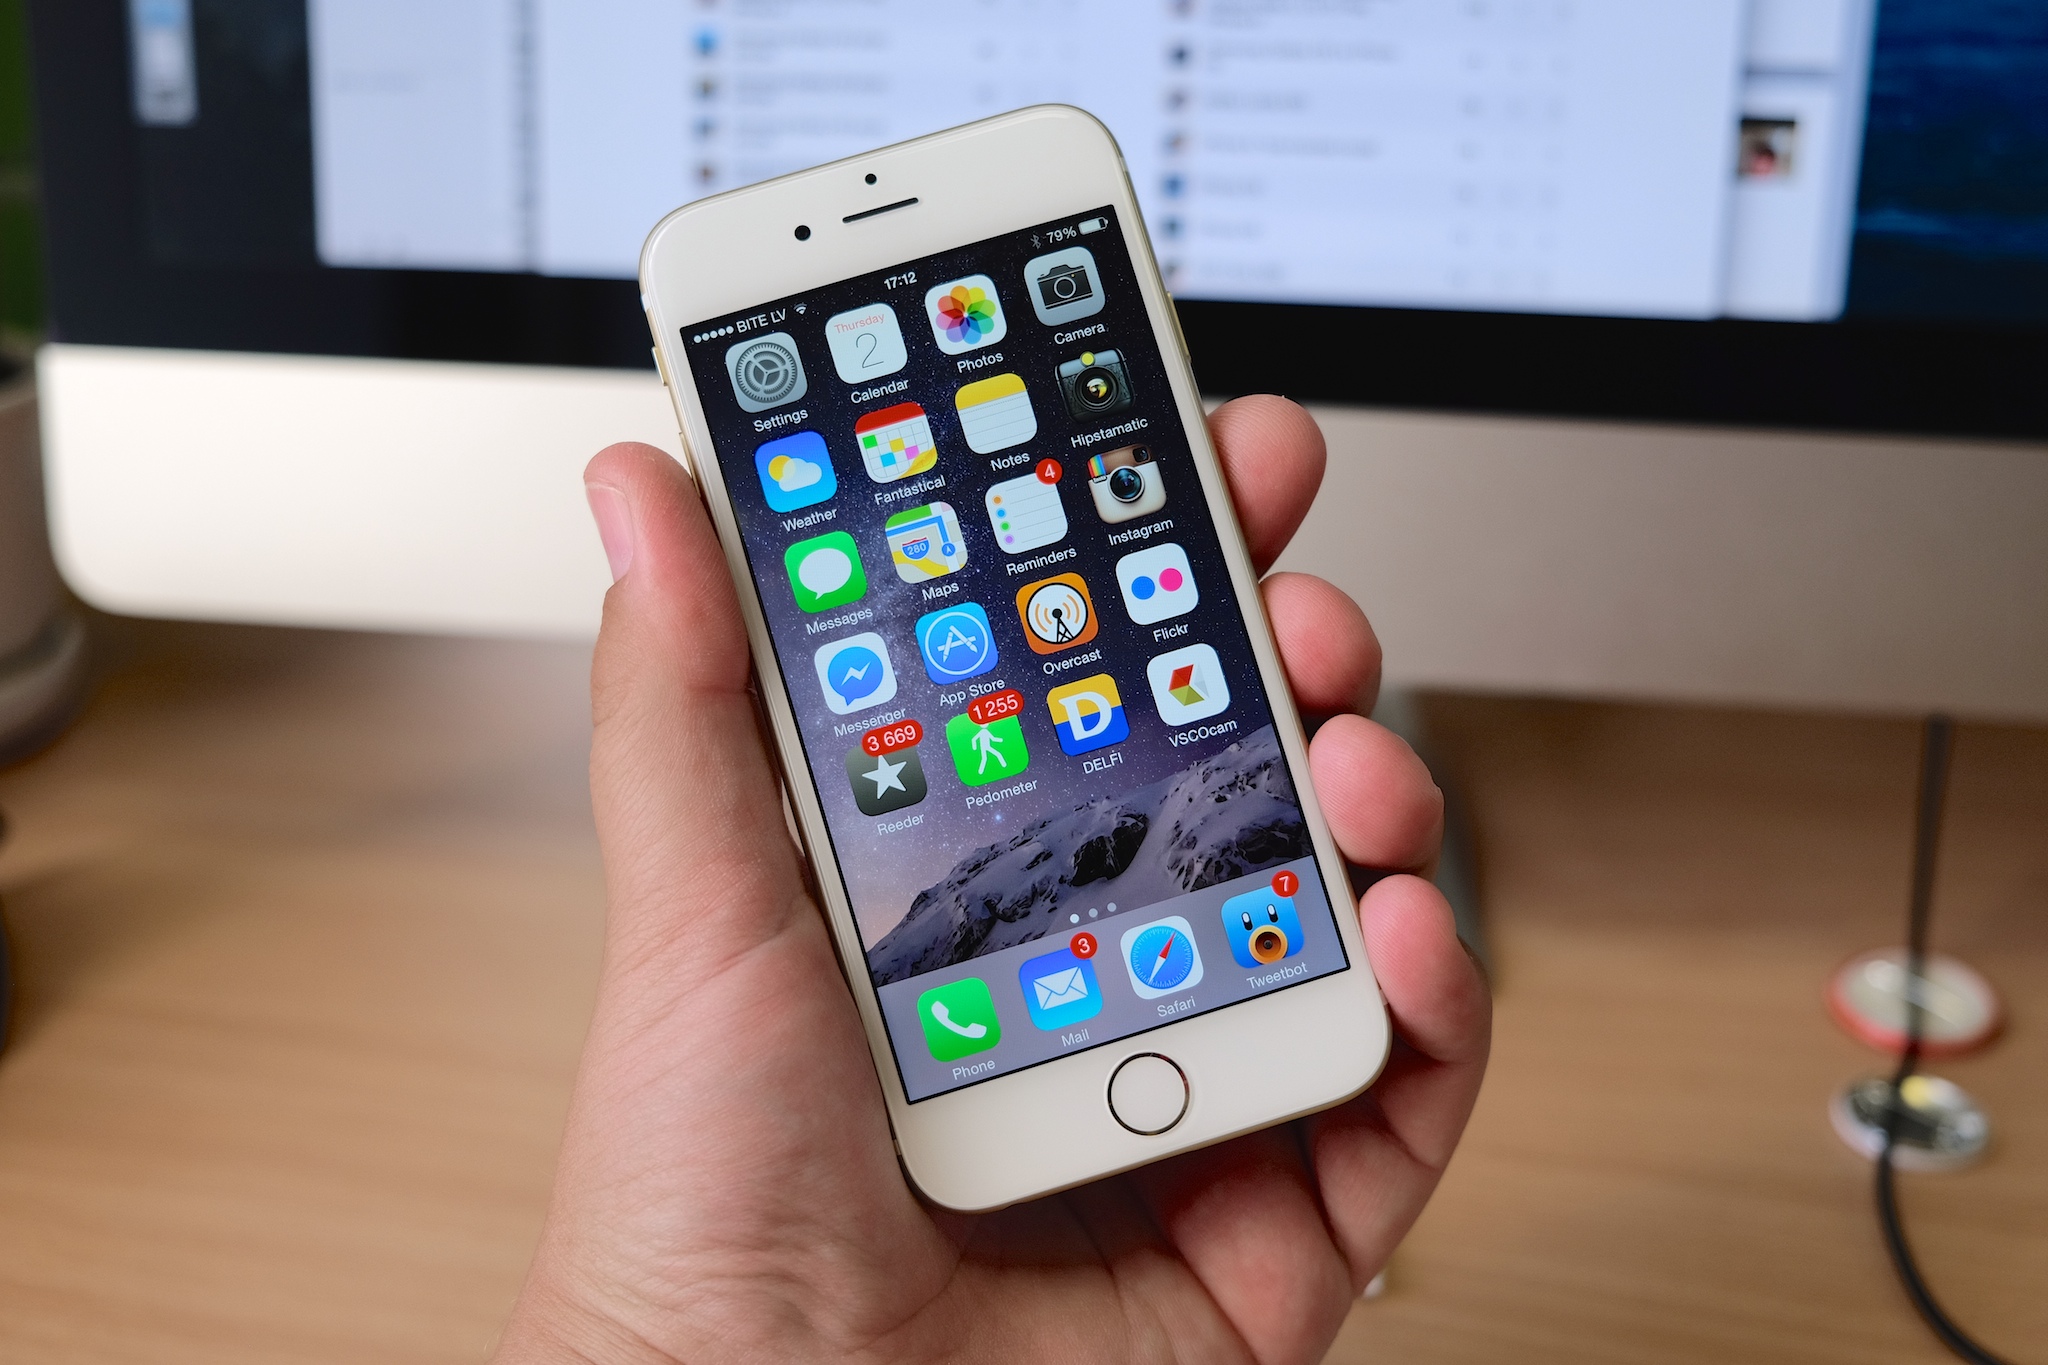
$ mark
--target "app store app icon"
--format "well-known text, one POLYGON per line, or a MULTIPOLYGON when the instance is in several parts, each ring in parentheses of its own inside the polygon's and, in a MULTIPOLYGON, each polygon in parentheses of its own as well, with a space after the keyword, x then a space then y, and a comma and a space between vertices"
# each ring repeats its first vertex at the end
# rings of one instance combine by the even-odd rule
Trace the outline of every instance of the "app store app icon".
POLYGON ((985 609, 974 603, 964 603, 920 616, 914 631, 927 674, 932 682, 945 687, 989 672, 998 665, 998 652, 991 625, 985 609))

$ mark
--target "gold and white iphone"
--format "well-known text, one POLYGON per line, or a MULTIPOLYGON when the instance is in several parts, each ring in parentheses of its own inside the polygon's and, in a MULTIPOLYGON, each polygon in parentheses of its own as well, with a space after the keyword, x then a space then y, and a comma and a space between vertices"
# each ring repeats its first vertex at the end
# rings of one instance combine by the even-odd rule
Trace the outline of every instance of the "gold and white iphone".
POLYGON ((905 1168, 926 1196, 954 1209, 988 1210, 1340 1103, 1372 1082, 1390 1037, 1339 856, 1309 783, 1305 744, 1175 323, 1119 153, 1104 126, 1077 109, 1043 105, 689 204, 656 226, 641 255, 642 295, 693 469, 737 583, 787 792, 867 1034, 905 1168))

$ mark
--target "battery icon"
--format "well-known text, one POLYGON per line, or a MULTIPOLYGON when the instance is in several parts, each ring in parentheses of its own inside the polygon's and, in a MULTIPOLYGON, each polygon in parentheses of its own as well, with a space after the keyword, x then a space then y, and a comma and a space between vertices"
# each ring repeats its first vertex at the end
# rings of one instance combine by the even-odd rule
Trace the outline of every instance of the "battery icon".
POLYGON ((1106 217, 1097 216, 1080 222, 1077 228, 1081 234, 1093 233, 1105 229, 1108 225, 1106 217))

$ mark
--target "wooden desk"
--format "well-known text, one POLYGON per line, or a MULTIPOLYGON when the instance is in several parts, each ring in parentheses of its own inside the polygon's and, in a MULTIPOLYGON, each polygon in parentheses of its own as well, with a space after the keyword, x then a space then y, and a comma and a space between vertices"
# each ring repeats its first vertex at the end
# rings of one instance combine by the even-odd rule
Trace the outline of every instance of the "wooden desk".
MULTIPOLYGON (((24 970, 14 1044, 0 1061, 0 1360, 48 1362, 468 1361, 480 1358, 511 1300, 536 1232, 595 969, 602 893, 584 790, 584 655, 581 649, 112 622, 117 668, 78 729, 44 758, 0 775, 12 836, 0 853, 0 892, 24 970)), ((1817 993, 1830 966, 1857 949, 1896 938, 1902 915, 1916 733, 1907 723, 1440 697, 1429 711, 1481 828, 1500 1001, 1494 1067, 1465 1147, 1377 1301, 1355 1311, 1332 1359, 1344 1361, 1943 1361, 1891 1282, 1871 1214, 1867 1168, 1838 1147, 1822 1112, 1829 1090, 1877 1060, 1831 1028, 1817 993)), ((2040 1360, 2048 1326, 2048 733, 1971 726, 1961 736, 1935 931, 2007 992, 2014 1024, 1995 1050, 1942 1068, 1985 1101, 1997 1126, 1993 1158, 1973 1173, 1907 1180, 1910 1225, 1939 1291, 1995 1347, 2040 1360)))

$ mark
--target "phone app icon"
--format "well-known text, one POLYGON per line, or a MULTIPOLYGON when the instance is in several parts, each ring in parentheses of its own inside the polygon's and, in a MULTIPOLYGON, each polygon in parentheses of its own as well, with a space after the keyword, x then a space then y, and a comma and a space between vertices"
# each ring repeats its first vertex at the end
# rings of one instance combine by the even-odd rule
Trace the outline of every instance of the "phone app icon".
POLYGON ((908 583, 925 583, 965 568, 967 555, 957 516, 950 504, 937 502, 898 512, 885 520, 885 536, 898 577, 908 583))
POLYGON ((836 492, 836 475, 822 436, 813 431, 801 431, 791 435, 771 440, 757 447, 755 458, 758 479, 768 506, 775 512, 790 512, 830 499, 836 492))
POLYGON ((1086 583, 1078 574, 1066 573, 1027 584, 1017 592, 1017 608, 1026 633, 1026 642, 1035 653, 1047 654, 1088 643, 1095 638, 1099 624, 1086 583))
POLYGON ((878 816, 921 803, 927 795, 927 786, 916 745, 874 755, 856 747, 846 756, 846 770, 857 807, 863 815, 878 816))
POLYGON ((917 1008, 928 1049, 935 1061, 950 1061, 994 1048, 1001 1040, 1001 1027, 987 983, 970 977, 927 990, 918 997, 917 1008))
POLYGON ((856 384, 891 374, 902 369, 907 363, 907 349, 895 312, 889 304, 878 302, 835 315, 825 323, 825 332, 838 375, 847 384, 856 384))
POLYGON ((956 391, 955 404, 964 439, 973 451, 986 454, 1023 444, 1037 434, 1036 418, 1024 380, 1014 373, 1003 373, 965 385, 956 391))
POLYGON ((1123 410, 1131 406, 1132 394, 1126 369, 1118 351, 1108 350, 1100 352, 1084 352, 1076 359, 1061 364, 1056 371, 1061 392, 1070 414, 1081 421, 1123 410))
POLYGON ((744 411, 757 412, 783 406, 802 398, 807 390, 807 381, 795 340, 788 333, 776 332, 738 342, 726 350, 725 362, 738 404, 744 411))
POLYGON ((1141 998, 1154 999, 1192 988, 1203 980, 1203 963, 1188 920, 1178 916, 1170 916, 1127 930, 1121 940, 1122 954, 1134 989, 1141 998))
POLYGON ((1241 967, 1252 969, 1274 963, 1300 953, 1304 940, 1293 898, 1281 896, 1269 885, 1257 890, 1230 898, 1221 906, 1221 917, 1234 961, 1241 967))
POLYGON ((811 613, 822 612, 860 599, 866 592, 867 582, 854 539, 845 532, 836 531, 792 544, 785 552, 785 568, 796 602, 802 610, 811 613))
POLYGON ((856 420, 855 438, 870 480, 879 483, 893 482, 932 468, 936 464, 937 452, 925 410, 918 403, 906 402, 869 413, 856 420))
POLYGON ((1026 960, 1019 968, 1019 982, 1032 1023, 1043 1032, 1067 1029, 1101 1013, 1101 996, 1092 961, 1078 957, 1068 948, 1026 960))
POLYGON ((1100 312, 1104 306, 1104 296, 1099 272, 1091 252, 1086 248, 1077 246, 1033 258, 1025 266, 1024 275, 1026 291, 1038 320, 1047 325, 1061 325, 1100 312))
POLYGON ((1105 673, 1053 688, 1048 695, 1047 703, 1062 750, 1071 757, 1124 741, 1130 734, 1123 704, 1115 680, 1105 673))
POLYGON ((1148 663, 1147 674, 1158 714, 1168 726, 1178 726, 1219 714, 1230 706, 1230 693, 1214 648, 1204 644, 1198 644, 1157 656, 1148 663))
POLYGON ((965 603, 923 615, 916 623, 915 633, 928 678, 935 684, 946 686, 990 672, 997 666, 998 653, 990 621, 984 609, 979 604, 965 603))
POLYGON ((1019 554, 1057 542, 1067 536, 1068 524, 1056 482, 1042 479, 1035 473, 993 484, 985 495, 986 508, 997 542, 1006 553, 1019 554))
POLYGON ((984 725, 975 723, 970 715, 963 713, 950 718, 944 733, 960 780, 967 786, 977 787, 1019 776, 1029 768, 1029 755, 1018 715, 1006 716, 984 725))
POLYGON ((925 309, 937 346, 945 354, 959 354, 996 343, 1006 335, 1007 325, 993 280, 981 273, 934 286, 925 296, 925 309))
POLYGON ((1153 623, 1186 613, 1199 605, 1199 592, 1185 552, 1177 543, 1166 543, 1124 556, 1116 565, 1116 573, 1125 606, 1133 622, 1141 625, 1153 623))
POLYGON ((1156 513, 1164 507, 1166 498, 1163 482, 1152 450, 1147 445, 1134 445, 1090 456, 1088 462, 1090 492, 1098 518, 1107 523, 1121 523, 1156 513))
POLYGON ((886 644, 880 635, 869 632, 823 645, 814 654, 814 665, 827 706, 836 714, 849 714, 883 704, 895 698, 897 682, 886 644))

